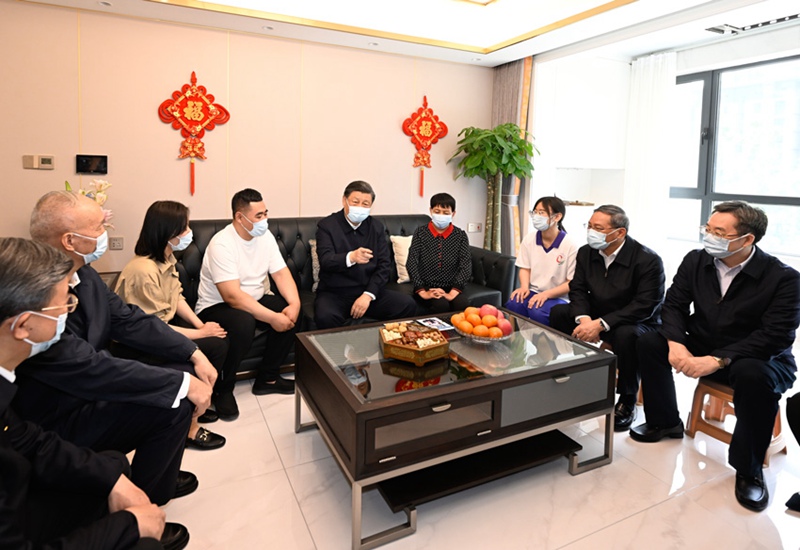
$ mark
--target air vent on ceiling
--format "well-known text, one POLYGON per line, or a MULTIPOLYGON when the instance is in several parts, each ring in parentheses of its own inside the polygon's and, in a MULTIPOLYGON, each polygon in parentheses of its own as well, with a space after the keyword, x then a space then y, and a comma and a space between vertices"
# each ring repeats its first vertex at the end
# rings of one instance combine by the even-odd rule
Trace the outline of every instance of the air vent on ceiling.
POLYGON ((707 31, 725 35, 733 35, 748 31, 796 20, 800 17, 800 13, 788 16, 779 18, 755 24, 748 25, 741 27, 725 24, 706 29, 707 31))

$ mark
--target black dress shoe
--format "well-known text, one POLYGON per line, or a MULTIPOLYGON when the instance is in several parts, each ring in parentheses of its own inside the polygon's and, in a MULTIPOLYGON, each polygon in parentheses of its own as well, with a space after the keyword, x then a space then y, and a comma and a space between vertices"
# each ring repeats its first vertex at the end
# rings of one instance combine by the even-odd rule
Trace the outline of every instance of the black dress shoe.
POLYGON ((275 381, 256 381, 252 389, 252 393, 256 395, 263 395, 276 393, 281 394, 294 394, 294 381, 283 378, 279 376, 275 381))
POLYGON ((799 492, 792 495, 785 505, 791 510, 798 512, 800 512, 800 492, 799 492))
POLYGON ((657 442, 666 437, 677 439, 682 439, 684 434, 684 425, 681 420, 677 425, 669 428, 662 428, 645 423, 630 429, 629 435, 633 439, 640 442, 657 442))
POLYGON ((162 536, 160 540, 161 544, 165 550, 181 550, 187 546, 190 538, 190 536, 187 528, 180 524, 167 522, 165 526, 162 536))
POLYGON ((217 421, 220 417, 217 412, 213 409, 208 408, 206 412, 197 419, 198 423, 212 423, 217 421))
POLYGON ((768 506, 769 497, 768 490, 762 476, 754 477, 742 475, 737 472, 735 486, 735 495, 738 502, 744 507, 753 511, 759 512, 764 510, 768 506))
POLYGON ((630 428, 630 427, 637 416, 637 410, 635 405, 628 405, 621 402, 618 402, 615 407, 614 414, 614 428, 616 432, 624 431, 630 428))
POLYGON ((239 409, 235 398, 232 392, 223 392, 225 393, 214 394, 213 400, 217 413, 222 420, 227 421, 235 420, 239 415, 239 409))
POLYGON ((176 484, 176 489, 174 498, 179 498, 192 493, 198 488, 199 483, 197 478, 193 473, 185 471, 179 471, 176 484))
POLYGON ((225 445, 226 439, 220 435, 212 432, 200 426, 194 438, 187 438, 186 445, 187 447, 202 450, 211 450, 220 448, 225 445))

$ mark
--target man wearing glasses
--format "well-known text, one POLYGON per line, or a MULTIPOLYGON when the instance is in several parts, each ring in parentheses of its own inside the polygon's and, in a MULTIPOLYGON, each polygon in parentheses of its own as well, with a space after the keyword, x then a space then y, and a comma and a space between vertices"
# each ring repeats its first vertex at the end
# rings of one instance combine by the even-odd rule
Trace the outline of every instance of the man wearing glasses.
POLYGON ((639 371, 636 353, 636 341, 643 334, 656 330, 660 321, 660 313, 665 287, 665 277, 661 258, 653 251, 628 236, 629 220, 623 209, 614 205, 602 205, 595 210, 587 226, 588 244, 578 250, 574 277, 569 284, 569 304, 555 306, 551 311, 550 321, 552 327, 589 343, 607 342, 617 356, 618 379, 617 384, 618 401, 615 407, 615 431, 626 431, 635 419, 637 412, 635 404, 639 388, 639 371))
POLYGON ((692 378, 706 377, 734 388, 733 399, 737 420, 729 450, 728 462, 736 471, 735 494, 741 506, 759 512, 767 507, 769 496, 762 474, 762 464, 769 444, 781 394, 791 387, 795 377, 796 366, 791 350, 800 318, 800 274, 756 246, 766 232, 768 220, 764 212, 740 200, 717 204, 705 227, 701 227, 703 250, 694 250, 684 257, 666 297, 662 313, 663 324, 659 332, 641 336, 637 347, 641 365, 646 422, 630 430, 630 435, 635 441, 656 442, 664 438, 682 438, 684 427, 678 412, 672 369, 692 378))

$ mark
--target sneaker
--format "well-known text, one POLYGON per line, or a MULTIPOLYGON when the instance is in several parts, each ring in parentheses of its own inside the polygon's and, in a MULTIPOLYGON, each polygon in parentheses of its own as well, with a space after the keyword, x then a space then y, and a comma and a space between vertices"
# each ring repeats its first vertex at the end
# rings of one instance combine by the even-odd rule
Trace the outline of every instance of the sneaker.
POLYGON ((232 391, 216 394, 213 397, 214 406, 219 418, 225 421, 232 421, 239 417, 239 411, 237 403, 232 391))
POLYGON ((294 381, 292 380, 285 379, 279 376, 274 382, 270 381, 261 381, 257 380, 254 384, 251 392, 256 395, 263 395, 276 393, 279 394, 294 394, 294 381))

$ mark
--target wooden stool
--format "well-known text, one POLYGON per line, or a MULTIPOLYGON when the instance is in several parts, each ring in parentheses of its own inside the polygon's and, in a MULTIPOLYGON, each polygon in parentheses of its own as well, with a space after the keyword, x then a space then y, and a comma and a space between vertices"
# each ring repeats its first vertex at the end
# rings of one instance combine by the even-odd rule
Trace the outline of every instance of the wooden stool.
MULTIPOLYGON (((732 441, 732 434, 721 427, 707 422, 710 421, 723 422, 726 416, 735 414, 733 403, 733 389, 727 385, 706 379, 700 378, 694 393, 692 408, 688 418, 685 433, 691 437, 695 436, 696 432, 702 432, 728 444, 732 441), (706 396, 710 397, 706 404, 705 400, 706 396)), ((764 466, 768 468, 771 455, 780 452, 787 453, 787 449, 782 436, 781 417, 779 409, 774 425, 772 440, 764 458, 764 466)))

